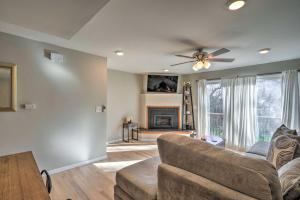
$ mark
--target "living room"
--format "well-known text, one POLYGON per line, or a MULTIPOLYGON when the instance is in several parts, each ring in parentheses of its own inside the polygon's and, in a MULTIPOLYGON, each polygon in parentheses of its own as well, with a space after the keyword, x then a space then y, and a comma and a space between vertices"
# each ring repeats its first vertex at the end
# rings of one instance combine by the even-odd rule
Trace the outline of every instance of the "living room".
POLYGON ((283 1, 277 0, 256 1, 252 0, 190 0, 186 1, 174 0, 157 1, 137 0, 68 0, 64 1, 34 0, 24 1, 0 0, 0 186, 0 200, 31 199, 98 199, 133 200, 156 199, 160 200, 207 199, 300 199, 300 193, 300 72, 300 36, 299 16, 300 0, 283 1))

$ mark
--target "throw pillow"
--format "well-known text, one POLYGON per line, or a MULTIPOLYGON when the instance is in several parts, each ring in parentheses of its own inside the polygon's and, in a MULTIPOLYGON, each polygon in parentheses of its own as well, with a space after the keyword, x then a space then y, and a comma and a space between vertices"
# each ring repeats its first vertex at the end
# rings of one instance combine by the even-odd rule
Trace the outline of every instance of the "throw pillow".
POLYGON ((267 160, 270 162, 278 169, 285 164, 290 161, 293 160, 294 156, 298 143, 296 140, 291 138, 286 135, 282 135, 277 137, 272 141, 271 140, 270 149, 267 156, 267 160))
POLYGON ((271 141, 275 139, 277 136, 284 135, 297 135, 297 134, 296 130, 292 130, 288 128, 283 124, 275 131, 275 132, 272 137, 271 140, 271 141))
POLYGON ((295 139, 298 143, 296 151, 294 155, 294 159, 300 157, 300 136, 298 135, 286 135, 292 139, 295 139))
MULTIPOLYGON (((270 143, 272 143, 276 137, 283 135, 286 135, 292 137, 292 138, 297 140, 299 144, 298 145, 296 151, 295 155, 294 153, 294 158, 300 157, 300 136, 298 136, 296 130, 292 130, 288 128, 283 124, 278 128, 277 129, 273 135, 270 141, 270 143)), ((267 156, 268 158, 268 156, 271 152, 271 145, 269 145, 267 156)))
POLYGON ((283 196, 284 200, 290 200, 299 199, 300 197, 300 157, 289 162, 283 166, 278 170, 278 174, 281 185, 283 196))

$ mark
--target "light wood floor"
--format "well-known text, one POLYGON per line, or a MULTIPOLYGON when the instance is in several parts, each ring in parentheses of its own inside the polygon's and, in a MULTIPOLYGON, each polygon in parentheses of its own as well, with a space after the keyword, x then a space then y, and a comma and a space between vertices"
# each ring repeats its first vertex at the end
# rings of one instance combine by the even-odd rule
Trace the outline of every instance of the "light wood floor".
POLYGON ((113 200, 113 187, 115 183, 115 172, 119 169, 145 159, 158 155, 157 147, 156 143, 138 143, 134 143, 124 144, 125 143, 110 145, 107 148, 107 154, 108 158, 106 160, 85 166, 73 169, 60 173, 52 175, 53 189, 51 193, 51 200, 65 200, 69 198, 73 200, 113 200))

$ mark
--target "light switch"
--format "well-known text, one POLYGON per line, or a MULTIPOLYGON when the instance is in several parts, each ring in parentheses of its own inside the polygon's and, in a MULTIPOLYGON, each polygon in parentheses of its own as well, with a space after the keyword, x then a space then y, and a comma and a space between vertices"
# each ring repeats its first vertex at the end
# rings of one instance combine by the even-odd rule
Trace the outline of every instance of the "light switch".
POLYGON ((101 106, 96 106, 95 112, 98 113, 100 113, 102 111, 101 106))
POLYGON ((102 106, 96 106, 95 112, 96 111, 97 113, 101 113, 105 112, 106 108, 106 106, 104 105, 100 105, 102 106))
POLYGON ((36 105, 37 104, 24 104, 24 109, 27 110, 33 110, 37 108, 36 105))

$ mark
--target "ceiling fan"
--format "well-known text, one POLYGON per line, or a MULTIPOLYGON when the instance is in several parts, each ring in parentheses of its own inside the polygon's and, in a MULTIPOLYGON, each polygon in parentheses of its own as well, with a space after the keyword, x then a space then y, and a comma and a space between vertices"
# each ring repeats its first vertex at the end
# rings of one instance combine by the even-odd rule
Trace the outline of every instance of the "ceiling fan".
POLYGON ((206 53, 208 52, 203 51, 203 48, 199 48, 192 56, 179 55, 175 55, 178 57, 182 57, 186 58, 193 59, 193 60, 185 62, 174 64, 169 66, 175 66, 188 63, 195 63, 193 66, 193 70, 196 71, 197 71, 203 68, 207 69, 211 66, 211 62, 232 62, 236 59, 230 58, 215 58, 215 57, 229 52, 231 51, 225 48, 222 48, 218 50, 211 53, 206 53))

